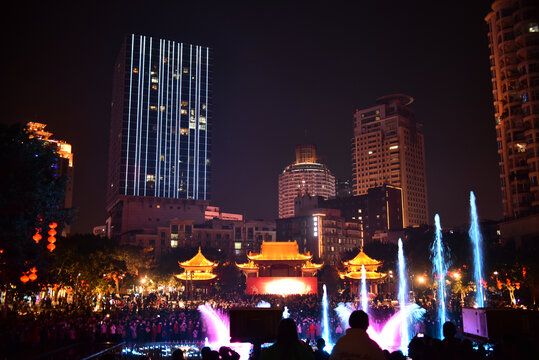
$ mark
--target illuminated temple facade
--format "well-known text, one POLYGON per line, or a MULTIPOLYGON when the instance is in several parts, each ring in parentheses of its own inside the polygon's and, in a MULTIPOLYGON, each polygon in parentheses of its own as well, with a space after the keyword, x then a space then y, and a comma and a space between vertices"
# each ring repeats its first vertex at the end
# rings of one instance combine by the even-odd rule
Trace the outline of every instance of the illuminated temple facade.
POLYGON ((350 285, 350 293, 352 294, 358 291, 359 288, 358 283, 362 278, 362 267, 365 266, 365 277, 369 288, 369 292, 377 294, 378 292, 378 284, 384 281, 388 274, 382 273, 377 271, 382 264, 382 262, 371 258, 361 248, 360 252, 352 259, 343 263, 345 271, 339 273, 340 278, 345 280, 345 284, 350 285))
POLYGON ((237 264, 238 268, 245 274, 247 282, 246 294, 277 294, 281 295, 298 294, 317 294, 317 280, 315 276, 316 272, 322 267, 322 264, 316 264, 311 262, 313 256, 309 253, 299 253, 297 242, 266 242, 264 241, 261 246, 261 253, 249 253, 247 256, 249 262, 242 264, 237 264))

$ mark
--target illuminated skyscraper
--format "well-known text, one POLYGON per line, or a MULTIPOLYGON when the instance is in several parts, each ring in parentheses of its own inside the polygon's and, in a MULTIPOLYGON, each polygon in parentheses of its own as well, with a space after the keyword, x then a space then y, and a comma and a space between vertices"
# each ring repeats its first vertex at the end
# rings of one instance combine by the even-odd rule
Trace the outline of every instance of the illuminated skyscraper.
POLYGON ((306 194, 313 196, 321 196, 326 199, 335 196, 335 178, 326 166, 317 162, 316 149, 315 145, 298 145, 296 148, 296 162, 286 167, 283 172, 279 175, 279 218, 294 217, 294 200, 299 196, 306 194))
POLYGON ((354 196, 367 194, 369 189, 385 185, 391 185, 401 188, 402 192, 403 221, 405 227, 419 225, 428 224, 428 213, 424 143, 422 131, 422 124, 416 121, 413 111, 408 107, 413 101, 412 97, 400 94, 383 96, 377 100, 377 105, 361 110, 356 110, 354 125, 354 136, 352 140, 352 182, 354 196))
MULTIPOLYGON (((154 227, 156 218, 149 214, 141 215, 137 224, 127 225, 126 221, 132 222, 133 213, 127 218, 129 204, 134 202, 145 208, 160 207, 166 199, 167 208, 176 209, 177 204, 187 204, 184 200, 209 200, 211 185, 210 177, 211 169, 211 115, 210 52, 209 48, 139 35, 128 35, 124 42, 115 66, 112 104, 107 199, 111 236, 121 235, 138 227, 144 227, 150 224, 140 223, 143 219, 152 219, 154 227), (148 204, 140 205, 143 200, 148 204)), ((157 220, 166 222, 168 215, 157 220)))
POLYGON ((535 212, 539 209, 539 3, 535 0, 497 0, 492 3, 492 11, 484 18, 489 27, 489 41, 491 72, 493 90, 500 176, 504 214, 505 218, 517 218, 535 212))

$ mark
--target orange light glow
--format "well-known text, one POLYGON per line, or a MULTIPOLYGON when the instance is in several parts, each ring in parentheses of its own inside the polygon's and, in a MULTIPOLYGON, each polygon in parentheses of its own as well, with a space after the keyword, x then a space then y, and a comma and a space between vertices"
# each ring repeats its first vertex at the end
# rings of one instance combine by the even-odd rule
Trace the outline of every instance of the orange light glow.
POLYGON ((33 240, 37 243, 35 244, 40 243, 38 242, 42 239, 42 235, 38 233, 34 234, 36 235, 33 235, 32 239, 33 237, 33 240))
POLYGON ((273 281, 266 284, 265 293, 270 294, 276 294, 284 296, 289 295, 296 294, 300 294, 302 295, 311 293, 312 291, 311 287, 299 280, 295 279, 281 279, 273 281))
POLYGON ((51 236, 55 236, 57 233, 58 232, 54 229, 52 227, 48 232, 49 235, 51 236))
POLYGON ((55 222, 53 222, 49 224, 49 226, 52 230, 53 229, 57 227, 57 223, 55 222))
POLYGON ((24 284, 28 282, 30 280, 29 277, 25 274, 20 277, 20 281, 24 283, 24 284))
POLYGON ((35 281, 37 279, 37 275, 35 273, 31 273, 28 277, 31 281, 35 281))
POLYGON ((57 247, 52 243, 50 243, 47 245, 47 249, 51 252, 57 247))
POLYGON ((56 242, 56 238, 54 236, 50 236, 49 238, 48 236, 48 242, 52 243, 51 244, 55 242, 56 242))

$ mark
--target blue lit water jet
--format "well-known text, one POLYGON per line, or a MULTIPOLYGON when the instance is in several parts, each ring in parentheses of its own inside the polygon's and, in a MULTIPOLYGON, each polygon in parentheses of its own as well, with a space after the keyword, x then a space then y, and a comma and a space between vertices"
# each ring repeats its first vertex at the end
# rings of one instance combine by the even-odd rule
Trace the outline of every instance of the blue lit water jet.
POLYGON ((323 286, 322 311, 323 311, 322 318, 323 316, 322 330, 322 336, 327 346, 331 346, 329 331, 328 307, 328 302, 327 289, 325 283, 323 286))
POLYGON ((257 303, 256 307, 259 308, 271 308, 271 304, 263 300, 261 300, 257 303))
POLYGON ((438 332, 437 336, 441 339, 443 338, 443 332, 442 328, 447 319, 446 314, 446 309, 445 305, 446 301, 445 277, 447 272, 447 264, 445 260, 444 251, 442 241, 442 235, 439 215, 435 214, 435 240, 431 249, 431 253, 433 264, 433 273, 438 282, 437 292, 438 314, 438 332))
POLYGON ((469 235, 474 247, 474 267, 473 278, 477 288, 476 295, 476 305, 481 308, 484 307, 484 303, 485 297, 483 287, 482 285, 484 280, 483 273, 482 243, 482 236, 480 231, 476 203, 476 199, 472 190, 470 193, 470 203, 471 225, 469 231, 469 235))
POLYGON ((368 314, 368 295, 366 285, 366 272, 365 267, 366 266, 362 265, 361 272, 361 302, 362 310, 366 313, 368 314))
MULTIPOLYGON (((403 239, 399 238, 398 243, 398 261, 399 283, 398 300, 400 309, 405 309, 406 306, 407 282, 405 267, 405 263, 403 251, 403 245, 402 240, 403 239)), ((402 318, 400 324, 400 349, 403 354, 407 354, 409 339, 408 320, 406 311, 400 311, 401 316, 402 318)))

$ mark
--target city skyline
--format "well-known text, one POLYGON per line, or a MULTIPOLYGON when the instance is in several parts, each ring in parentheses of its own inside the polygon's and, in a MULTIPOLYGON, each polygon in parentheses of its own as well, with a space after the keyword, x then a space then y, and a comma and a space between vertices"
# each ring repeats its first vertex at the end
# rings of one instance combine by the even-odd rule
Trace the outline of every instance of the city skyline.
POLYGON ((184 5, 209 17, 205 27, 193 16, 180 23, 171 21, 173 16, 148 7, 146 12, 115 5, 106 11, 90 5, 80 13, 69 7, 59 9, 37 4, 33 9, 15 8, 13 14, 25 16, 17 30, 8 27, 8 48, 21 57, 9 60, 8 82, 13 90, 4 101, 11 105, 3 122, 39 121, 48 124, 60 137, 73 144, 76 161, 74 204, 80 209, 73 231, 89 232, 92 227, 104 223, 105 215, 106 160, 112 90, 110 80, 116 55, 125 34, 131 32, 211 47, 215 52, 214 172, 212 204, 228 212, 245 213, 248 218, 277 218, 277 175, 291 160, 289 149, 298 143, 317 143, 324 162, 338 179, 351 178, 349 146, 355 109, 369 106, 373 98, 392 93, 407 93, 416 99, 413 109, 425 128, 425 139, 430 218, 438 211, 444 225, 458 225, 468 220, 467 191, 476 190, 480 217, 500 219, 501 208, 488 64, 488 37, 484 18, 490 9, 490 1, 476 3, 464 14, 457 8, 447 8, 446 17, 437 18, 438 5, 429 3, 406 5, 395 3, 390 15, 381 5, 369 4, 339 7, 326 4, 286 4, 242 6, 238 3, 210 6, 184 5), (452 16, 459 19, 459 27, 450 27, 452 16), (395 15, 405 12, 410 18, 395 15), (97 20, 99 27, 89 28, 97 20))

